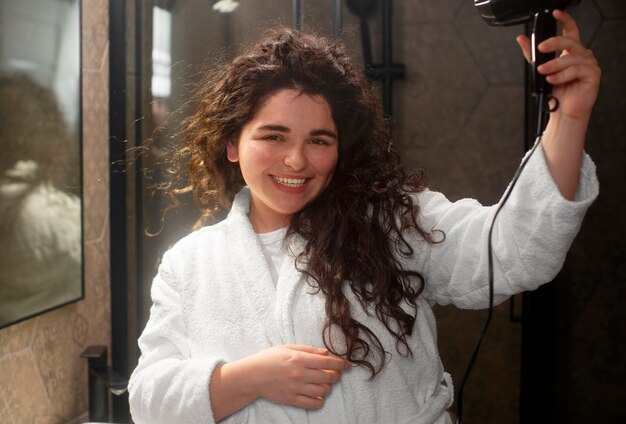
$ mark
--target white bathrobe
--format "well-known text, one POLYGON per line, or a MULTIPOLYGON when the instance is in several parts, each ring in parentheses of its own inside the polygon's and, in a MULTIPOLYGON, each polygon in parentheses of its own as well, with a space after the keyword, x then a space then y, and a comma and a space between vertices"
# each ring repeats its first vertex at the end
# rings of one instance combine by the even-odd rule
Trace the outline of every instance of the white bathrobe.
MULTIPOLYGON (((323 347, 322 330, 325 317, 323 294, 314 294, 290 256, 283 264, 275 287, 257 237, 247 217, 250 203, 249 191, 245 189, 237 195, 228 217, 220 223, 197 231, 184 238, 165 254, 152 288, 153 305, 149 321, 139 341, 142 355, 129 383, 131 411, 136 424, 174 424, 213 423, 209 391, 210 375, 217 364, 239 359, 275 345, 300 344, 323 347)), ((488 232, 495 207, 484 207, 470 198, 451 203, 440 193, 426 191, 416 195, 421 208, 420 223, 423 229, 440 228, 447 237, 442 244, 428 244, 416 234, 407 235, 415 251, 413 259, 400 258, 405 267, 419 271, 425 278, 425 289, 418 301, 417 318, 409 341, 413 356, 398 355, 394 341, 377 319, 354 302, 354 317, 375 332, 391 356, 380 374, 372 382, 366 369, 355 367, 345 372, 319 410, 306 410, 259 399, 221 422, 228 423, 346 423, 442 424, 451 422, 446 413, 454 399, 451 378, 444 371, 437 348, 436 327, 431 305, 452 303, 462 308, 482 308, 488 306, 487 247, 488 232)), ((547 169, 543 152, 540 147, 529 162, 510 198, 498 217, 494 234, 495 300, 500 303, 512 294, 534 289, 553 278, 561 268, 567 251, 577 233, 586 210, 599 192, 594 163, 585 155, 576 201, 568 201, 561 196, 547 169)), ((301 245, 295 241, 290 247, 297 252, 301 245)))

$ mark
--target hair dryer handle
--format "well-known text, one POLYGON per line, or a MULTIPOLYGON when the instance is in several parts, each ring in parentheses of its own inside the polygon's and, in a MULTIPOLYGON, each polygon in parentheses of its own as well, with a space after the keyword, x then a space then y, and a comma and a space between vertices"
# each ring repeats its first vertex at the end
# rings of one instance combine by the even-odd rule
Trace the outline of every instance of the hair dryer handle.
POLYGON ((540 52, 537 47, 540 43, 556 35, 557 22, 552 15, 552 10, 544 9, 535 14, 531 39, 531 67, 532 89, 533 96, 542 93, 546 95, 550 94, 551 90, 551 86, 546 80, 545 76, 538 73, 537 67, 555 57, 554 53, 545 54, 540 52))

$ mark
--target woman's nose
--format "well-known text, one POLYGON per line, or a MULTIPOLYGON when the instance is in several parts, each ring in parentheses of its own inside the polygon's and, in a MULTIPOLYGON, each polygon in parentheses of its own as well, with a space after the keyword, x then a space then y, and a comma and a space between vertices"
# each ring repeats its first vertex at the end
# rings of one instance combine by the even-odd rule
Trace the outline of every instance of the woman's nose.
POLYGON ((290 168, 295 171, 300 171, 306 168, 308 164, 308 160, 306 155, 305 146, 296 145, 290 148, 287 153, 284 159, 284 163, 290 168))

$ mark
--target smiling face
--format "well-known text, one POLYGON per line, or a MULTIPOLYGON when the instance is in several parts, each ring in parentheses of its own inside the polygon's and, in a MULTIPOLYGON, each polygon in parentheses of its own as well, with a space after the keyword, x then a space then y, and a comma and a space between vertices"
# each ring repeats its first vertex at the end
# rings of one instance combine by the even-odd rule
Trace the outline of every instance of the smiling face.
POLYGON ((338 135, 329 104, 323 97, 309 95, 293 89, 283 89, 270 96, 261 106, 256 114, 243 128, 237 141, 228 143, 227 148, 228 159, 232 162, 239 162, 243 177, 252 194, 252 200, 249 217, 254 229, 258 233, 269 232, 288 225, 292 216, 320 195, 330 182, 338 160, 338 135))

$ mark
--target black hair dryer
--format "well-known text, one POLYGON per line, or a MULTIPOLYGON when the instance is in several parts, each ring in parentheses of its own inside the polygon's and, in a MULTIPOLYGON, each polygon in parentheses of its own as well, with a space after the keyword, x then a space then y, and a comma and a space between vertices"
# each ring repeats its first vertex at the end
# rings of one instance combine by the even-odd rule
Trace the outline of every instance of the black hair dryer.
POLYGON ((580 0, 474 0, 474 4, 482 18, 491 26, 511 26, 533 22, 531 41, 531 81, 532 92, 534 96, 542 95, 546 97, 550 95, 551 87, 543 75, 537 72, 537 66, 554 58, 554 54, 544 54, 538 51, 537 47, 540 43, 556 34, 556 22, 552 15, 552 11, 556 9, 564 9, 570 5, 580 4, 580 0))

